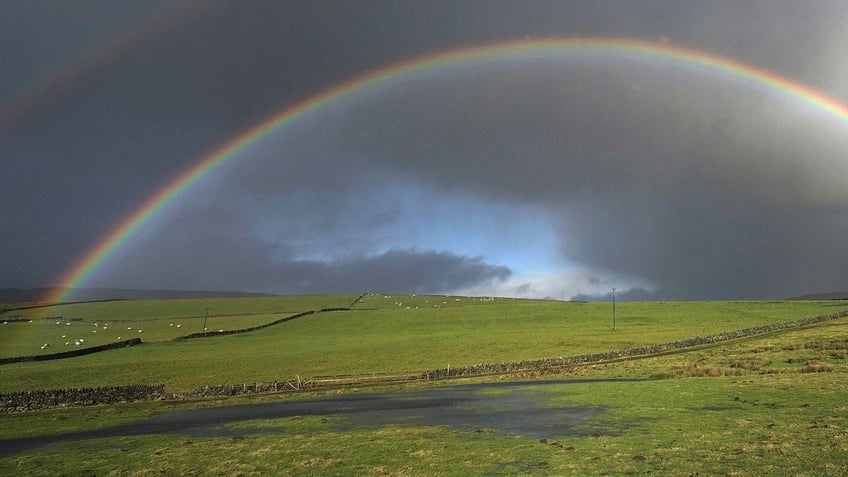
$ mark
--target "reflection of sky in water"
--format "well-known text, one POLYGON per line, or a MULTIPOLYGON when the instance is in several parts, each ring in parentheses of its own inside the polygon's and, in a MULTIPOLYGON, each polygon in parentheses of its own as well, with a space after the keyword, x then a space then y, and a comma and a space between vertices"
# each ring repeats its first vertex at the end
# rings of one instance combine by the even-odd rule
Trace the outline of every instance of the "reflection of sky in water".
POLYGON ((561 436, 585 436, 602 432, 586 421, 602 413, 604 409, 600 407, 559 405, 551 407, 548 403, 549 395, 543 391, 527 388, 520 388, 501 393, 479 393, 467 388, 452 389, 420 392, 409 398, 398 396, 388 399, 401 405, 396 409, 367 410, 362 412, 353 412, 347 415, 348 423, 342 429, 374 428, 392 424, 402 424, 432 426, 448 426, 461 431, 490 430, 505 434, 541 438, 561 436))
POLYGON ((75 442, 87 439, 158 434, 170 434, 213 437, 229 437, 260 433, 287 432, 286 421, 268 422, 269 426, 240 428, 227 425, 253 420, 287 419, 296 416, 339 416, 341 420, 327 419, 329 428, 338 431, 379 428, 388 425, 445 426, 467 432, 489 430, 506 435, 536 438, 553 438, 567 436, 583 436, 619 433, 621 428, 598 419, 606 409, 598 406, 551 405, 551 398, 562 395, 545 388, 552 385, 559 387, 571 383, 602 382, 610 380, 564 380, 540 383, 514 382, 456 386, 408 392, 348 395, 315 399, 197 409, 168 413, 143 421, 106 428, 58 435, 0 441, 0 457, 59 442, 75 442))

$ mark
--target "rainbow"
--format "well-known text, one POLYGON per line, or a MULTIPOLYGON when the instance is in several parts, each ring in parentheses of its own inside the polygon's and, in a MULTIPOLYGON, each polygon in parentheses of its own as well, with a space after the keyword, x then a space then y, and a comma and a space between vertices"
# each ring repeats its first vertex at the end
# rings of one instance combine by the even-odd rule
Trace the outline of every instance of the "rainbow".
POLYGON ((746 81, 765 89, 784 94, 823 111, 840 121, 848 123, 848 106, 835 99, 807 86, 769 71, 725 57, 702 51, 666 43, 617 38, 582 38, 572 39, 553 38, 512 41, 475 46, 432 54, 397 63, 340 84, 284 109, 237 135, 196 162, 189 168, 173 179, 126 217, 58 279, 58 286, 43 300, 52 303, 66 302, 75 288, 84 285, 96 271, 140 229, 150 222, 170 203, 182 195, 202 178, 268 134, 332 102, 368 87, 380 85, 421 72, 518 55, 553 56, 579 52, 587 54, 609 52, 633 56, 663 59, 746 81))

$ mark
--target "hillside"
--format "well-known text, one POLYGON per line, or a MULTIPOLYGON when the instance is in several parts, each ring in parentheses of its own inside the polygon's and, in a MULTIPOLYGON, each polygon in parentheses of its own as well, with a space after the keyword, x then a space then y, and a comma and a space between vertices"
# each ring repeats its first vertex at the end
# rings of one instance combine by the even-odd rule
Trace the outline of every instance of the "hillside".
MULTIPOLYGON (((74 290, 73 301, 87 301, 125 299, 163 299, 208 298, 232 298, 274 296, 273 294, 230 291, 175 290, 157 290, 110 288, 83 288, 74 290)), ((0 288, 0 302, 36 302, 46 296, 54 293, 58 289, 45 287, 43 288, 29 288, 25 289, 15 288, 0 288)))

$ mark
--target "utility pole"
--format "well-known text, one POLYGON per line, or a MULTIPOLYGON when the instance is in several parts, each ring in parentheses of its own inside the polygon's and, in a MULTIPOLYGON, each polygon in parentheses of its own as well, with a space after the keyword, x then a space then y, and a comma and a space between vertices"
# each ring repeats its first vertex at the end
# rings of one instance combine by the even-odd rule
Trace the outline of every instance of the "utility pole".
POLYGON ((612 286, 612 330, 614 333, 616 326, 615 303, 615 294, 616 288, 612 286))
POLYGON ((206 332, 207 330, 208 312, 209 308, 207 307, 204 309, 206 310, 203 328, 203 331, 206 332))

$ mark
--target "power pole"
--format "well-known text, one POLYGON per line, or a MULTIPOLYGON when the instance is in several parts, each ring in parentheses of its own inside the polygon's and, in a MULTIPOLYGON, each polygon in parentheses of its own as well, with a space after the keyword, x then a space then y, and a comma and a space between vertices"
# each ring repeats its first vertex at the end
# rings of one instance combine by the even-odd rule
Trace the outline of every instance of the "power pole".
POLYGON ((203 330, 205 333, 207 330, 208 312, 209 308, 207 306, 206 309, 205 317, 204 321, 203 330))
POLYGON ((612 286, 612 330, 614 333, 616 326, 616 321, 615 302, 615 294, 616 288, 612 286))

